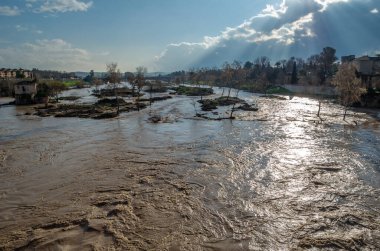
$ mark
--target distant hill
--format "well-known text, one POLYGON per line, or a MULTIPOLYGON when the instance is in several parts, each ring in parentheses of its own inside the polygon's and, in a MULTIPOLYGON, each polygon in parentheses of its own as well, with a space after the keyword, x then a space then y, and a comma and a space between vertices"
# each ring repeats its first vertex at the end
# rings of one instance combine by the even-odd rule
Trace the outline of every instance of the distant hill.
MULTIPOLYGON (((170 73, 164 72, 148 72, 146 75, 146 77, 155 77, 160 76, 158 75, 164 76, 170 73)), ((73 73, 80 78, 84 78, 89 75, 89 72, 84 72, 78 71, 73 73)), ((98 78, 102 77, 107 73, 105 72, 94 72, 95 77, 99 77, 98 78)))
POLYGON ((160 75, 163 76, 170 74, 167 72, 148 72, 146 75, 146 77, 156 77, 160 75))
MULTIPOLYGON (((83 72, 77 71, 79 72, 74 72, 75 75, 80 78, 84 78, 90 74, 90 72, 83 72)), ((94 72, 94 76, 99 78, 105 75, 105 72, 94 72)))

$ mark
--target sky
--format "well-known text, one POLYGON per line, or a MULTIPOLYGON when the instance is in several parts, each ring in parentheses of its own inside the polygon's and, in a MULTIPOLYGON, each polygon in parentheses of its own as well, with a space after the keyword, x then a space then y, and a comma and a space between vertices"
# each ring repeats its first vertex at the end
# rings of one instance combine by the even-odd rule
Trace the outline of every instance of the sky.
POLYGON ((226 61, 252 61, 259 56, 268 56, 273 64, 278 60, 286 59, 292 56, 306 58, 313 54, 321 52, 324 47, 331 46, 337 50, 337 56, 348 55, 374 55, 380 52, 380 0, 144 0, 0 0, 0 68, 33 68, 66 71, 105 71, 106 63, 117 62, 121 71, 135 71, 136 66, 146 66, 150 72, 160 71, 165 72, 201 67, 219 67, 226 61))

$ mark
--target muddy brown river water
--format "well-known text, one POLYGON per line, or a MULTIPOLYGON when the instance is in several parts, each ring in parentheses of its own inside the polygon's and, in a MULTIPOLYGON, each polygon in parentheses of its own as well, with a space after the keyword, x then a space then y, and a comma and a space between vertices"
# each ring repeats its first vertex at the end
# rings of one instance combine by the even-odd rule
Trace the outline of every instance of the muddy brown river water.
MULTIPOLYGON (((285 100, 268 99, 242 93, 247 102, 258 102, 259 112, 237 112, 235 121, 211 121, 194 118, 194 98, 180 96, 154 104, 152 108, 121 115, 120 119, 96 120, 72 118, 44 118, 22 115, 31 107, 0 106, 0 250, 280 250, 380 250, 380 111, 350 111, 346 122, 342 120, 342 108, 328 100, 322 104, 322 122, 315 116, 318 102, 314 99, 297 97, 285 100), (150 114, 158 114, 166 118, 165 123, 153 124, 148 121, 150 114)), ((218 116, 225 116, 226 110, 221 109, 218 116)), ((92 100, 88 96, 81 101, 92 100)))

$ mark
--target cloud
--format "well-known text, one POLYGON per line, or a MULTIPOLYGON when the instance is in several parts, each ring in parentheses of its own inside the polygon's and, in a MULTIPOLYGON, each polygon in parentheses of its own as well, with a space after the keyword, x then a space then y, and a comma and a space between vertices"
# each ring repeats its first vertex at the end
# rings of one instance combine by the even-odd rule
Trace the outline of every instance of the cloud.
POLYGON ((21 12, 17 6, 9 7, 11 6, 0 6, 0 15, 5 16, 16 16, 21 14, 21 12))
MULTIPOLYGON (((356 7, 373 6, 375 0, 362 1, 358 0, 280 0, 278 4, 268 5, 259 13, 235 27, 226 27, 218 36, 205 36, 201 42, 187 42, 171 43, 159 55, 155 57, 155 61, 151 68, 167 71, 186 69, 192 67, 219 66, 225 61, 230 61, 236 59, 241 61, 250 60, 260 56, 269 56, 273 61, 292 56, 301 57, 307 57, 315 53, 319 53, 324 46, 334 46, 348 53, 354 53, 350 47, 355 43, 358 48, 357 40, 360 36, 364 39, 370 27, 363 29, 360 25, 369 23, 375 24, 374 20, 368 20, 369 16, 359 11, 356 7)), ((379 35, 374 37, 367 43, 358 43, 364 45, 372 46, 380 41, 379 35)))
POLYGON ((0 40, 0 44, 7 44, 11 43, 11 41, 2 39, 1 37, 0 40))
POLYGON ((301 17, 297 20, 293 22, 285 24, 278 29, 274 29, 268 34, 264 34, 252 37, 249 41, 257 43, 266 42, 272 40, 276 41, 285 45, 290 45, 294 43, 297 38, 304 37, 312 37, 316 35, 310 30, 312 29, 306 25, 310 24, 313 20, 313 14, 309 13, 308 15, 301 17))
POLYGON ((34 25, 16 25, 14 26, 16 31, 21 32, 28 32, 40 35, 43 34, 43 31, 38 29, 36 29, 34 25))
POLYGON ((342 3, 346 3, 350 0, 315 0, 315 2, 316 2, 323 6, 321 10, 320 10, 321 12, 325 11, 330 4, 342 3))
POLYGON ((27 28, 21 25, 16 25, 15 28, 18 32, 26 31, 27 29, 27 28))
POLYGON ((4 48, 0 48, 0 65, 3 65, 7 67, 20 67, 32 69, 33 68, 60 70, 66 69, 64 70, 72 71, 82 69, 91 69, 97 66, 102 69, 104 65, 96 65, 96 61, 93 54, 84 49, 78 48, 66 41, 62 39, 54 39, 50 40, 44 39, 29 43, 25 43, 21 45, 4 48), (10 61, 13 65, 8 65, 10 61))
POLYGON ((281 4, 280 3, 279 8, 276 8, 275 5, 266 5, 266 8, 262 10, 262 12, 257 16, 260 17, 264 17, 268 16, 272 17, 279 18, 279 17, 287 12, 288 7, 286 4, 285 0, 283 0, 281 4))
MULTIPOLYGON (((37 8, 36 12, 40 13, 49 12, 47 13, 67 12, 71 12, 86 11, 93 5, 93 1, 85 2, 77 0, 46 0, 48 1, 44 1, 42 5, 38 8, 37 8)), ((32 3, 37 2, 35 1, 28 1, 27 6, 28 8, 32 7, 32 3)))
POLYGON ((377 8, 375 8, 371 10, 370 13, 374 14, 378 14, 379 12, 377 8))

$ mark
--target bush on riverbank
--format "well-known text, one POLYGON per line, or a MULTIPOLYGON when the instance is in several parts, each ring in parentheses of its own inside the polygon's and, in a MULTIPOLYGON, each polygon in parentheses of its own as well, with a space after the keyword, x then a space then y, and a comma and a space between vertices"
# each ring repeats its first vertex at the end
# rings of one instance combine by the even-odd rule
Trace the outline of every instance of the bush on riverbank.
POLYGON ((211 95, 214 93, 212 88, 193 87, 187 86, 180 86, 178 87, 172 87, 171 89, 175 91, 176 93, 180 95, 193 96, 206 96, 211 95))
POLYGON ((286 95, 293 94, 291 91, 285 88, 278 86, 272 86, 268 88, 266 92, 268 94, 282 94, 286 95))
MULTIPOLYGON (((137 97, 138 95, 137 91, 133 91, 132 89, 125 87, 119 87, 121 88, 116 88, 116 90, 112 89, 108 89, 94 90, 92 95, 98 97, 98 98, 105 97, 114 97, 115 95, 115 90, 117 94, 117 95, 123 97, 127 97, 131 96, 133 97, 137 97)), ((140 94, 140 96, 143 96, 143 94, 140 94)))
POLYGON ((374 108, 380 108, 380 90, 372 89, 368 89, 367 93, 361 96, 361 100, 353 104, 353 107, 374 108))
POLYGON ((63 84, 68 88, 83 88, 84 86, 84 82, 81 80, 69 80, 67 81, 63 81, 63 84))

